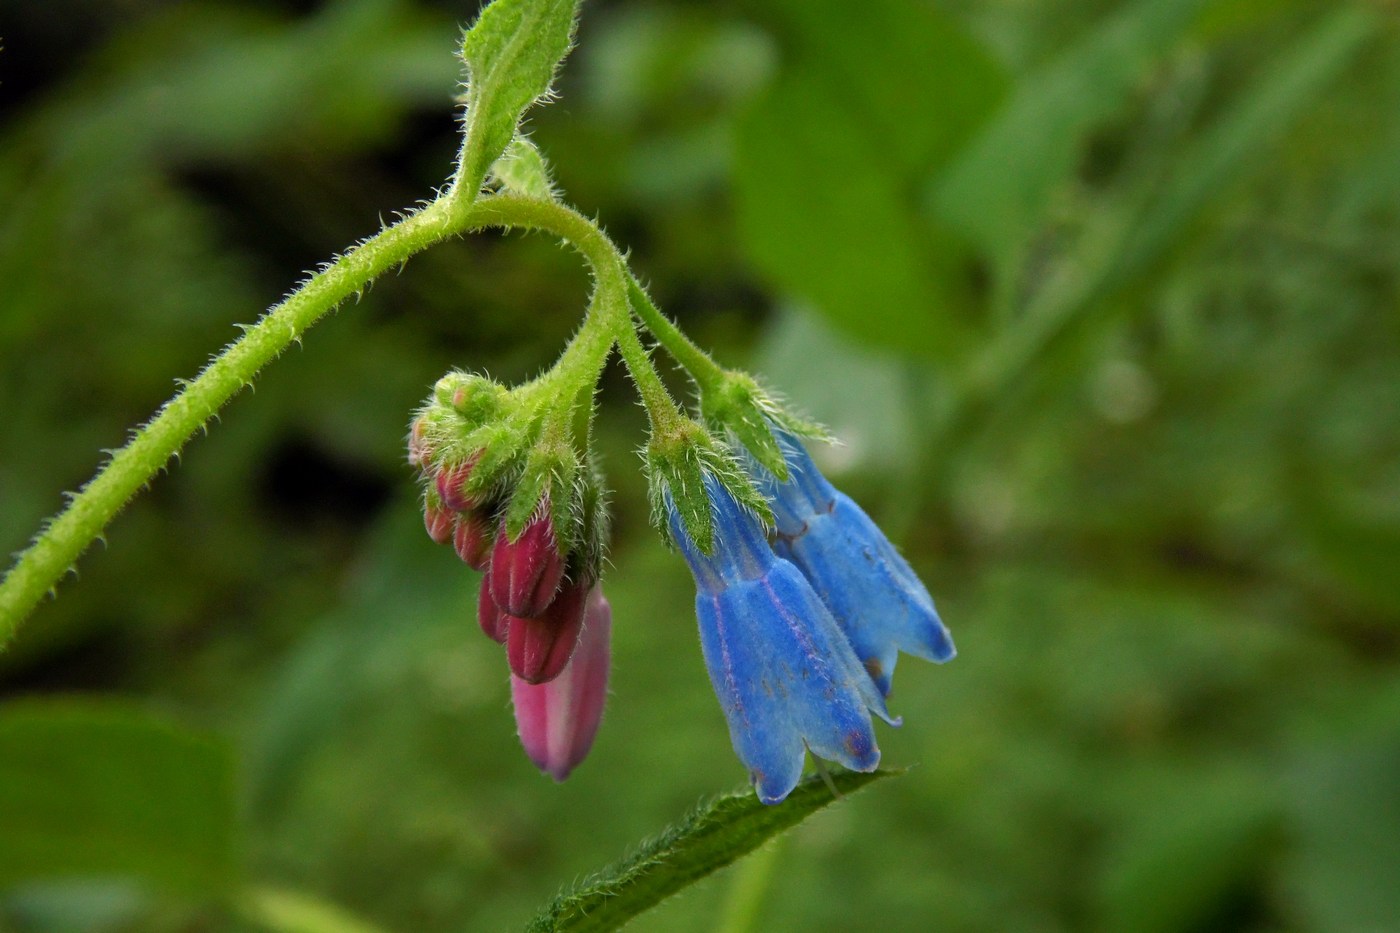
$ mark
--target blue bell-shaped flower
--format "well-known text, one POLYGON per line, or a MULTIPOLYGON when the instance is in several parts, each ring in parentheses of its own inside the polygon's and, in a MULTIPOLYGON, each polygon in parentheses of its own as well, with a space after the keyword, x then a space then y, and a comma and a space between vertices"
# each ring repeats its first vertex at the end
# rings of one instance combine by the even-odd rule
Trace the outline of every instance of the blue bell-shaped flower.
POLYGON ((780 482, 768 471, 750 460, 749 468, 758 488, 771 502, 776 532, 774 551, 797 566, 835 619, 883 696, 888 696, 898 651, 940 663, 953 659, 955 648, 928 592, 910 566, 870 518, 855 502, 832 486, 818 470, 800 439, 784 431, 777 433, 790 474, 787 482, 780 482))
POLYGON ((873 732, 871 712, 897 725, 837 624, 797 567, 775 555, 757 518, 738 504, 722 484, 706 473, 705 483, 714 521, 713 554, 705 555, 693 542, 668 497, 668 513, 674 537, 693 572, 697 585, 696 607, 705 664, 727 719, 734 748, 749 769, 760 800, 771 805, 784 800, 801 778, 805 750, 858 771, 872 771, 878 766, 880 755, 873 732))

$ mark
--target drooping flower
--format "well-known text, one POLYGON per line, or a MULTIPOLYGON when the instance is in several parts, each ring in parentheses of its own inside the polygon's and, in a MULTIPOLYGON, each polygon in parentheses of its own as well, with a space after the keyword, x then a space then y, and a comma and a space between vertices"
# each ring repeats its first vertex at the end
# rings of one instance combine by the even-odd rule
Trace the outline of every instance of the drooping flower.
POLYGON ((562 586, 551 603, 537 616, 505 616, 501 623, 505 630, 508 663, 514 676, 533 684, 545 683, 559 676, 576 648, 584 620, 588 596, 593 588, 592 583, 569 581, 562 586))
POLYGON ((545 684, 533 684, 513 674, 511 678, 511 690, 519 736, 526 753, 536 765, 559 781, 563 781, 588 753, 598 730, 606 700, 610 661, 611 609, 599 586, 594 586, 589 594, 577 647, 559 675, 545 684))
POLYGON ((554 599, 565 574, 565 560, 557 540, 546 502, 516 538, 512 540, 503 521, 496 537, 488 571, 494 600, 509 615, 529 617, 540 616, 554 599))
POLYGON ((870 713, 891 721, 882 698, 832 617, 797 567, 774 554, 756 517, 743 508, 714 476, 706 472, 704 482, 713 517, 713 554, 705 555, 688 534, 668 492, 667 503, 672 533, 697 582, 696 608, 705 663, 728 722, 733 746, 748 768, 759 798, 770 805, 784 800, 801 777, 806 750, 855 770, 870 771, 878 766, 879 756, 870 713))
POLYGON ((864 511, 847 496, 834 488, 818 470, 800 439, 780 430, 778 434, 790 476, 785 483, 752 462, 749 469, 760 491, 770 500, 775 520, 775 552, 796 564, 834 617, 882 694, 888 696, 899 650, 940 664, 954 658, 955 650, 949 632, 940 619, 931 597, 908 563, 864 511))

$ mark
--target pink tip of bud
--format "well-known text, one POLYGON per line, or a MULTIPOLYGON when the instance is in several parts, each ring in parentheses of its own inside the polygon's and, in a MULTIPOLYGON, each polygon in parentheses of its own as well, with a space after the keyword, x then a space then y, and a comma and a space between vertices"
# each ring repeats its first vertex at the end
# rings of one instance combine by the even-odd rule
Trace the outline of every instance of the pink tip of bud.
POLYGON ((509 625, 509 617, 503 613, 492 598, 489 580, 483 577, 480 585, 478 604, 478 622, 483 632, 499 644, 505 644, 509 625))
POLYGON ((571 582, 563 588, 541 616, 533 617, 508 616, 507 655, 512 674, 532 684, 543 684, 556 678, 566 666, 577 644, 584 619, 586 603, 591 585, 571 582))
POLYGON ((425 469, 430 465, 432 453, 426 438, 426 422, 417 419, 412 425, 408 442, 408 461, 410 465, 425 469))
POLYGON ((535 617, 544 613, 554 600, 564 574, 564 561, 556 541, 551 521, 546 512, 531 521, 515 541, 511 541, 503 523, 495 539, 489 574, 494 599, 510 616, 535 617))
POLYGON ((425 528, 430 538, 437 544, 444 544, 454 536, 454 516, 447 510, 438 506, 425 505, 424 512, 424 518, 425 528))
POLYGON ((467 511, 457 516, 451 534, 455 549, 459 557, 474 570, 485 570, 490 560, 492 537, 492 528, 476 511, 467 511))
POLYGON ((465 485, 468 481, 477 462, 478 457, 474 455, 457 466, 440 470, 436 476, 436 487, 442 502, 446 508, 461 512, 475 508, 479 503, 465 491, 465 485))
POLYGON ((600 724, 605 703, 610 662, 611 611, 600 587, 595 587, 588 598, 582 632, 572 658, 556 678, 545 684, 532 684, 516 676, 511 677, 512 696, 520 739, 528 756, 541 770, 562 782, 588 754, 600 724))

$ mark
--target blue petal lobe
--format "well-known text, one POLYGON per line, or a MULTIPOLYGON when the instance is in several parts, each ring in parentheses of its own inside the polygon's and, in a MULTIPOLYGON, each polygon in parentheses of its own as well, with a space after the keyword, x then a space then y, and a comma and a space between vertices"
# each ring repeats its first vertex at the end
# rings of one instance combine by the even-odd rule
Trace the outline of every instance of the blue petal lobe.
POLYGON ((942 663, 956 655, 950 634, 939 617, 931 597, 910 566, 863 510, 823 477, 798 439, 784 434, 783 445, 792 476, 783 484, 761 469, 754 471, 761 490, 772 499, 777 528, 775 552, 798 566, 837 621, 882 696, 888 696, 899 651, 942 663))
POLYGON ((775 673, 758 631, 731 589, 716 593, 699 593, 696 601, 703 655, 713 686, 727 721, 733 746, 749 771, 760 798, 767 804, 783 800, 800 779, 804 760, 803 742, 785 703, 785 686, 775 673))

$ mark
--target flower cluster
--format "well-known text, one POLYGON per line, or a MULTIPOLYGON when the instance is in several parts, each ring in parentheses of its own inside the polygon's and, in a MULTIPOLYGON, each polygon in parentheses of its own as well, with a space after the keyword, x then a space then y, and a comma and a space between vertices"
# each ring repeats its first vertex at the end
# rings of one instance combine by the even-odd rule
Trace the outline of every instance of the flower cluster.
POLYGON ((547 429, 525 398, 479 376, 455 373, 443 378, 409 429, 409 459, 422 478, 425 529, 439 545, 451 542, 462 562, 483 573, 478 596, 478 622, 485 635, 505 647, 520 738, 529 756, 542 769, 561 781, 586 756, 602 716, 608 676, 611 614, 597 577, 604 526, 598 480, 591 469, 583 470, 570 446, 549 442, 547 429))
POLYGON ((713 472, 704 473, 705 493, 713 520, 709 553, 699 547, 671 496, 666 503, 673 538, 691 569, 697 585, 696 610, 706 668, 725 714, 735 750, 748 768, 759 798, 766 803, 782 802, 800 779, 806 751, 861 772, 875 769, 880 761, 871 714, 897 726, 884 705, 899 650, 942 663, 954 657, 954 647, 925 588, 885 536, 855 503, 832 487, 814 465, 800 439, 775 424, 773 430, 783 456, 783 479, 745 452, 749 473, 774 518, 770 537, 756 511, 742 505, 713 472))
MULTIPOLYGON (((705 424, 680 414, 654 431, 646 456, 658 524, 687 562, 698 586, 695 604, 704 661, 728 724, 732 742, 763 802, 782 802, 800 780, 807 752, 855 770, 872 771, 881 760, 873 719, 899 724, 885 706, 899 652, 941 663, 954 657, 953 643, 921 581, 872 520, 818 471, 803 442, 817 431, 791 417, 747 376, 726 372, 700 399, 705 424)), ((506 647, 519 734, 528 754, 539 767, 561 781, 586 755, 600 724, 608 680, 611 612, 597 579, 606 527, 599 478, 550 427, 549 393, 535 385, 509 390, 479 376, 456 373, 442 379, 410 428, 409 455, 424 480, 424 523, 435 542, 452 542, 462 560, 482 573, 478 617, 483 632, 506 647)))

